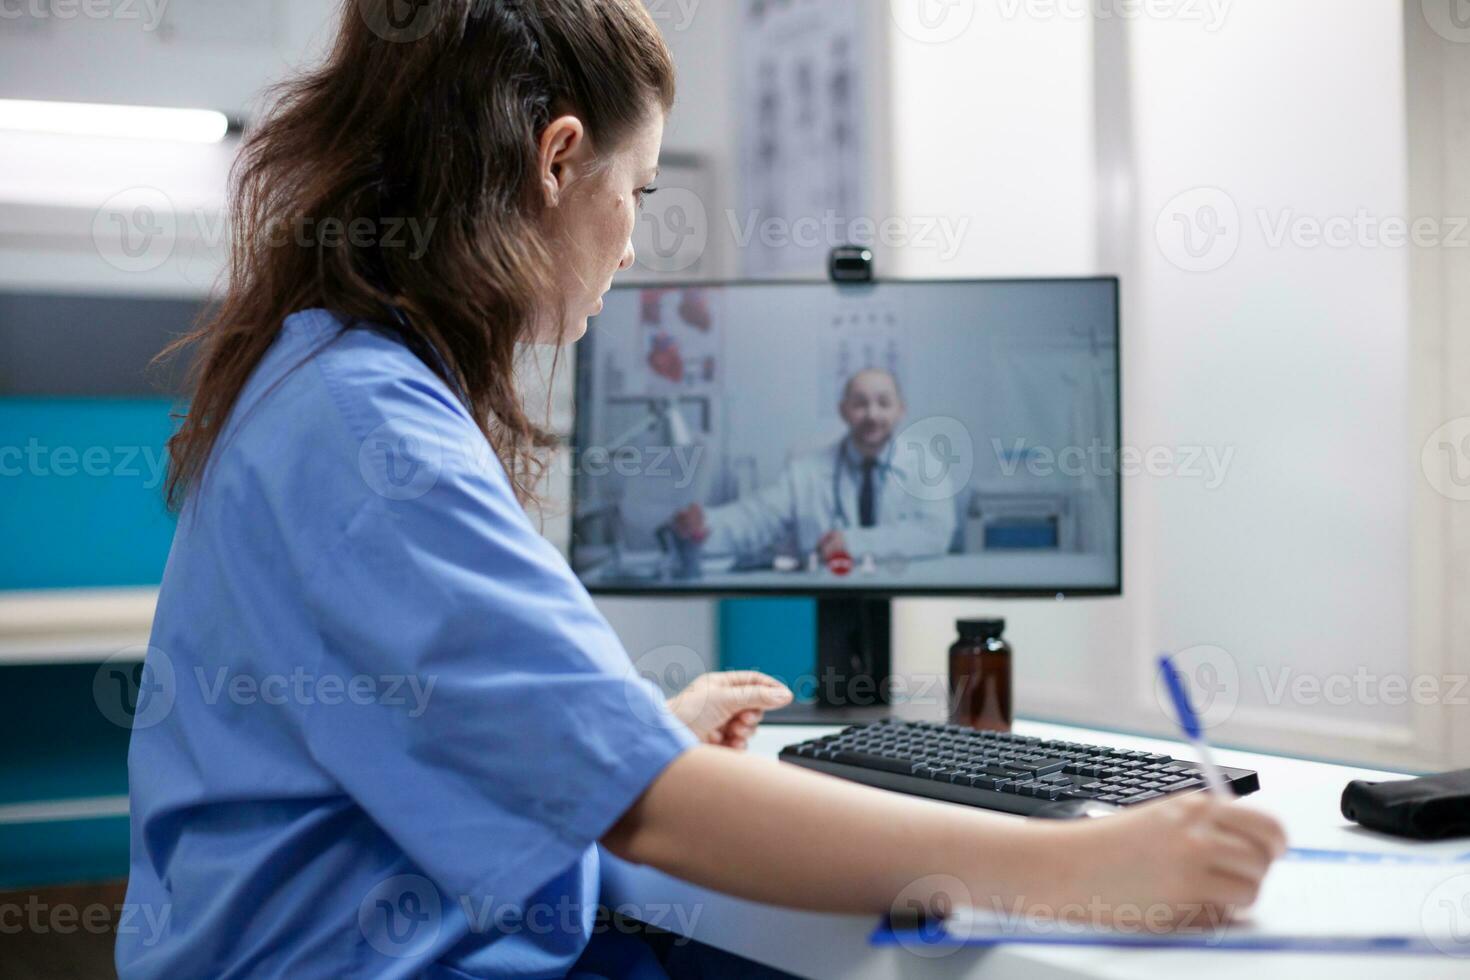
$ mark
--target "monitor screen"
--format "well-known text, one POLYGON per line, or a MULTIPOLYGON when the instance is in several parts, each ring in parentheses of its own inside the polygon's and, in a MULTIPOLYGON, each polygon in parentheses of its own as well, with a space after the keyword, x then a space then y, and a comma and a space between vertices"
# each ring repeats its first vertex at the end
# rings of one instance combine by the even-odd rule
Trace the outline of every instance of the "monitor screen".
POLYGON ((637 287, 613 289, 578 350, 571 564, 592 591, 623 593, 1115 594, 1121 590, 1119 466, 1118 285, 1115 279, 874 283, 867 285, 780 283, 637 287))

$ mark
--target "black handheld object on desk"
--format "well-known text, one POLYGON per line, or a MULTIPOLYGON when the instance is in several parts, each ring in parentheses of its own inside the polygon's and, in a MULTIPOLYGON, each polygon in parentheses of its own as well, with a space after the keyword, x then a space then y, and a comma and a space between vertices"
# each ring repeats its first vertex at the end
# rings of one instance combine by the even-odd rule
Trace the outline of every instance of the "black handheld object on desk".
POLYGON ((1348 784, 1342 796, 1341 807, 1344 817, 1370 829, 1398 836, 1421 840, 1435 840, 1470 835, 1470 768, 1421 778, 1383 782, 1355 780, 1348 784))

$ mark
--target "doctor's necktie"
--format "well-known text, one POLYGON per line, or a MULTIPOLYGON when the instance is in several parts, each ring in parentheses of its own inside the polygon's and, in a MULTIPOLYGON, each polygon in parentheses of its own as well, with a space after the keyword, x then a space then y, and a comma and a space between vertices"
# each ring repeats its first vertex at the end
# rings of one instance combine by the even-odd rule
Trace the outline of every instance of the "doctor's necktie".
POLYGON ((873 477, 876 461, 872 459, 864 459, 862 465, 862 477, 859 496, 859 512, 860 526, 864 528, 874 527, 876 523, 875 502, 875 491, 873 477))

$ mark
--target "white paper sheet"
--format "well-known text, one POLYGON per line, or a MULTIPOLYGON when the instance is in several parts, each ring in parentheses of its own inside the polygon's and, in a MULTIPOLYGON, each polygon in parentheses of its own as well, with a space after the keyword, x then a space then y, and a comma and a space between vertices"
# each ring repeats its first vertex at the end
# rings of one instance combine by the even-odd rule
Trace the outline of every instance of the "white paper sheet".
POLYGON ((957 909, 945 924, 950 941, 979 944, 1010 942, 1271 949, 1338 949, 1395 950, 1470 957, 1470 862, 1331 859, 1320 854, 1288 857, 1270 870, 1256 905, 1225 926, 1196 921, 1172 930, 1149 918, 1147 909, 1119 908, 1083 904, 1054 910, 1052 917, 1029 916, 1024 906, 957 909), (1116 927, 1107 925, 1116 910, 1122 920, 1116 927))

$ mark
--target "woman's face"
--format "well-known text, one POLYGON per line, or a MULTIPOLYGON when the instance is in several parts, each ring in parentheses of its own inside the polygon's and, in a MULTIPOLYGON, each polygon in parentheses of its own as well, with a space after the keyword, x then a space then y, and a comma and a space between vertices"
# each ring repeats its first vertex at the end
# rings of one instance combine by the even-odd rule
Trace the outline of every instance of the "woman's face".
POLYGON ((651 191, 657 171, 664 126, 664 114, 656 109, 620 144, 603 153, 595 152, 580 120, 573 116, 562 116, 549 124, 541 140, 541 180, 547 203, 545 232, 556 264, 556 290, 546 322, 539 324, 533 340, 538 344, 573 343, 586 334, 588 318, 599 313, 615 274, 632 266, 635 257, 631 240, 644 195, 651 191), (565 304, 564 322, 555 322, 556 304, 565 304))

